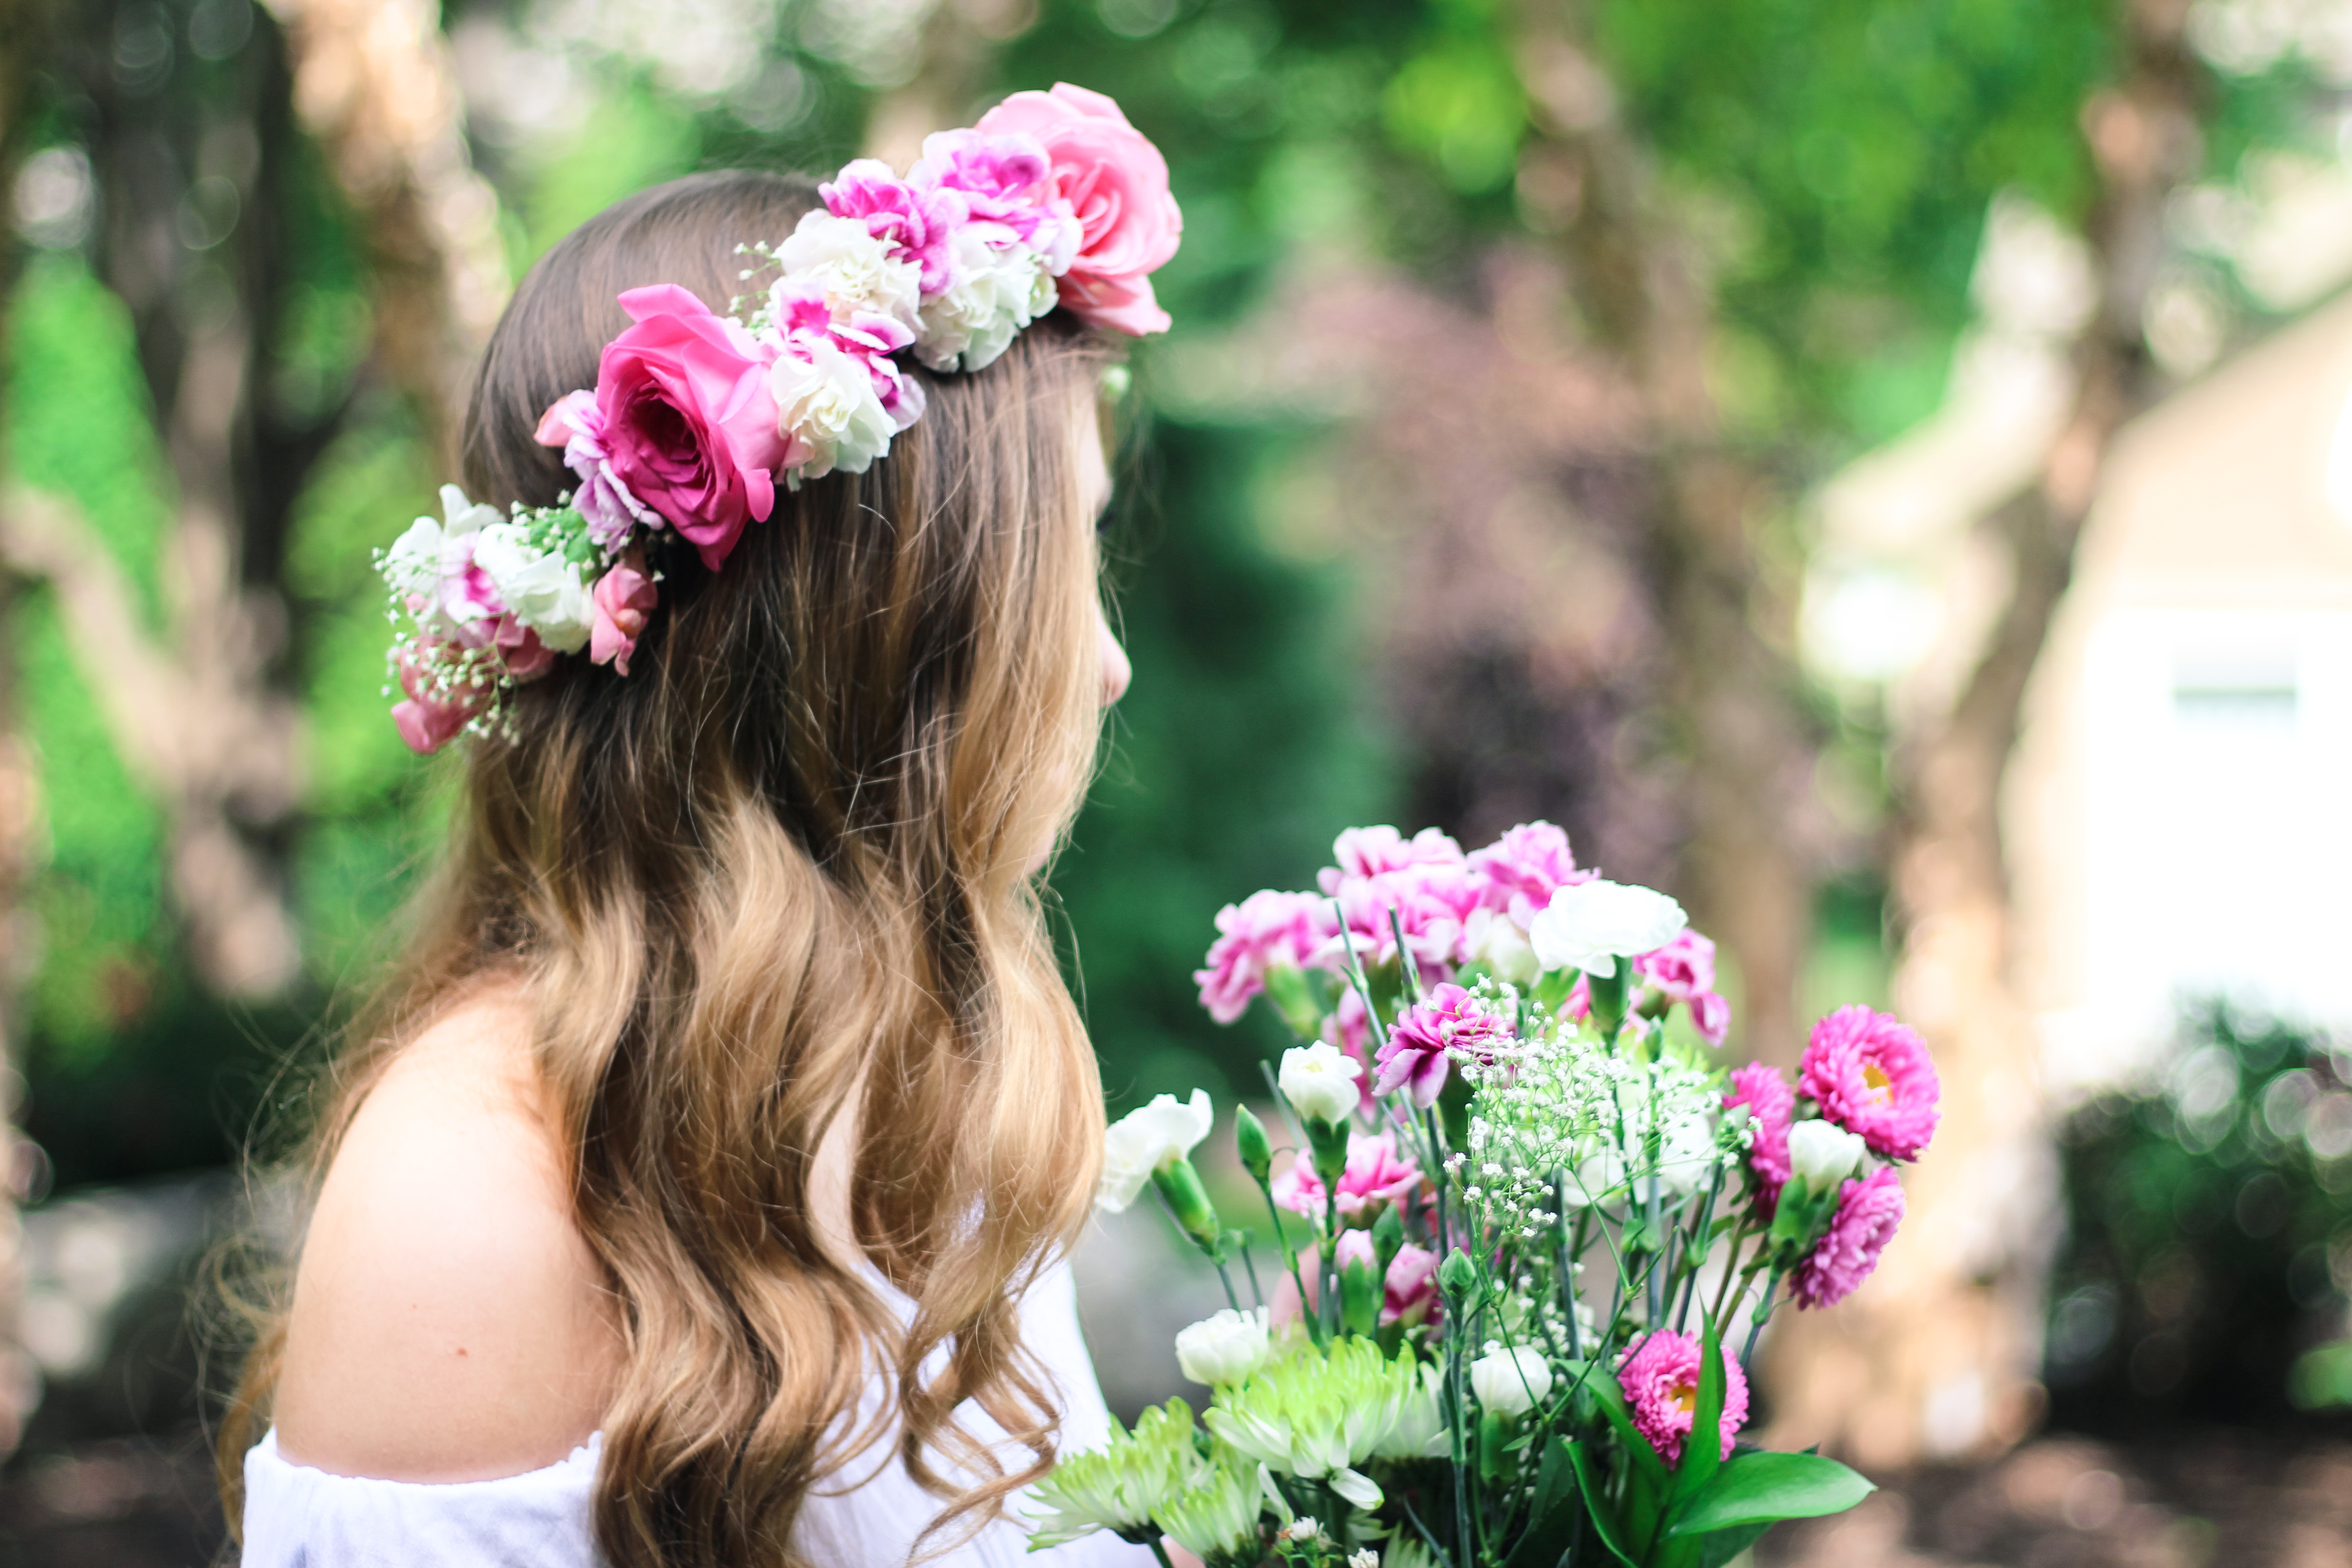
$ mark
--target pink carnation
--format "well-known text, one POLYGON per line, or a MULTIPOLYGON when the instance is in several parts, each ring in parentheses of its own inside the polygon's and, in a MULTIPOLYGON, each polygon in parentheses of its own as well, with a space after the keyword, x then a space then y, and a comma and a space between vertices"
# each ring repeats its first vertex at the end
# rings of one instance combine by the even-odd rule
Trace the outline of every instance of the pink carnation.
MULTIPOLYGON (((1677 1466, 1695 1423, 1704 1342, 1696 1335, 1659 1329, 1647 1333, 1630 1346, 1619 1364, 1618 1378, 1635 1426, 1668 1466, 1677 1466)), ((1721 1455, 1727 1458, 1748 1410, 1748 1389, 1746 1375, 1735 1356, 1724 1355, 1725 1393, 1720 1420, 1721 1455)))
POLYGON ((1318 960, 1334 970, 1345 972, 1350 946, 1357 961, 1370 968, 1397 959, 1395 931, 1401 926, 1423 983, 1433 984, 1445 978, 1461 960, 1466 921, 1478 905, 1480 884, 1458 860, 1417 863, 1375 875, 1337 877, 1332 895, 1345 925, 1345 939, 1333 930, 1318 960))
POLYGON ((563 447, 565 463, 581 480, 571 502, 587 522, 591 540, 608 552, 616 548, 637 524, 659 529, 662 519, 636 499, 614 470, 605 441, 604 416, 593 392, 574 391, 548 407, 534 434, 539 444, 563 447))
POLYGON ((1455 841, 1436 828, 1425 828, 1408 841, 1392 826, 1385 825, 1343 830, 1333 845, 1336 866, 1318 871, 1318 885, 1326 895, 1336 895, 1349 879, 1370 879, 1424 866, 1449 866, 1464 864, 1464 858, 1455 841))
POLYGON ((1523 931, 1530 927, 1536 914, 1547 908, 1556 889, 1592 879, 1597 873, 1577 868, 1565 832, 1551 824, 1540 820, 1513 827, 1494 844, 1470 854, 1467 863, 1486 880, 1487 906, 1508 913, 1523 931))
POLYGON ((1080 235, 1060 285, 1060 304, 1090 323, 1137 336, 1166 331, 1171 322, 1157 302, 1148 277, 1172 258, 1180 242, 1183 218, 1170 190, 1166 161, 1150 141, 1130 125, 1114 100, 1064 82, 1049 92, 1016 92, 982 117, 974 129, 986 136, 1033 136, 1051 163, 1051 194, 1073 214, 1080 235))
POLYGON ((1382 1096, 1407 1088, 1414 1105, 1424 1110, 1434 1104, 1447 1079, 1453 1048, 1486 1054, 1494 1043, 1513 1037, 1511 1023, 1482 1004, 1463 987, 1448 983, 1433 986, 1422 1002, 1408 1008, 1396 1019, 1377 1056, 1379 1074, 1372 1091, 1382 1096))
MULTIPOLYGON (((1348 1163, 1339 1179, 1336 1207, 1342 1220, 1368 1219, 1380 1204, 1400 1200, 1417 1190, 1424 1180, 1420 1168, 1397 1154, 1392 1131, 1375 1134, 1350 1133, 1348 1163)), ((1287 1169, 1274 1177, 1270 1185, 1276 1204, 1303 1215, 1320 1216, 1326 1213, 1326 1190, 1309 1158, 1297 1154, 1287 1169)))
POLYGON ((1381 1325, 1401 1322, 1410 1327, 1436 1319, 1441 1314, 1436 1273, 1439 1260, 1435 1252, 1407 1243, 1402 1246, 1391 1263, 1385 1276, 1383 1306, 1379 1320, 1381 1325))
POLYGON ((1634 973, 1648 981, 1671 1001, 1682 1003, 1688 1008, 1694 1026, 1710 1046, 1721 1047, 1727 1034, 1730 1015, 1727 1002, 1715 991, 1715 943, 1687 927, 1667 947, 1633 958, 1634 973))
POLYGON ((873 159, 857 159, 844 166, 835 180, 819 185, 819 194, 831 215, 862 220, 871 235, 890 244, 895 258, 913 261, 919 267, 919 292, 928 297, 949 290, 957 282, 950 242, 955 229, 966 217, 969 206, 960 194, 917 184, 898 177, 887 164, 873 159))
POLYGON ((696 545, 706 565, 716 571, 723 563, 749 520, 766 520, 773 507, 773 472, 786 454, 766 373, 773 351, 763 350, 739 323, 711 312, 694 294, 672 284, 623 291, 618 300, 635 323, 604 349, 595 392, 611 470, 622 485, 696 545))
POLYGON ((1834 1304, 1852 1293, 1874 1269, 1885 1248, 1892 1239, 1906 1212, 1906 1200, 1895 1169, 1882 1166, 1864 1178, 1848 1178, 1843 1184, 1838 1209, 1824 1237, 1792 1276, 1792 1294, 1801 1308, 1824 1308, 1834 1304))
POLYGON ((1059 278, 1075 261, 1082 232, 1068 203, 1053 190, 1051 163, 1036 138, 1024 134, 991 135, 974 128, 935 133, 924 140, 922 159, 909 171, 908 183, 961 194, 970 220, 994 224, 1044 258, 1049 273, 1059 278))
POLYGON ((1791 1173, 1788 1137, 1794 1109, 1794 1093, 1778 1069, 1758 1061, 1731 1073, 1732 1092, 1725 1096, 1726 1108, 1747 1105, 1753 1134, 1748 1161, 1756 1176, 1759 1212, 1769 1220, 1777 1208, 1777 1198, 1791 1173))
POLYGON ((594 613, 589 653, 593 663, 613 663, 620 675, 628 675, 628 662, 659 598, 653 580, 645 573, 642 559, 634 552, 609 569, 597 582, 592 593, 594 613))
POLYGON ((1889 1159, 1913 1161, 1930 1142, 1939 1119, 1940 1083, 1922 1039, 1899 1021, 1862 1005, 1849 1005, 1817 1022, 1801 1062, 1800 1089, 1820 1104, 1823 1117, 1863 1138, 1870 1149, 1889 1159))
POLYGON ((1304 968, 1323 943, 1319 901, 1307 895, 1268 890, 1253 894, 1239 906, 1228 905, 1214 917, 1219 937, 1208 952, 1205 968, 1193 973, 1202 1005, 1218 1023, 1231 1023, 1241 1017, 1251 999, 1263 991, 1265 969, 1277 963, 1304 968))

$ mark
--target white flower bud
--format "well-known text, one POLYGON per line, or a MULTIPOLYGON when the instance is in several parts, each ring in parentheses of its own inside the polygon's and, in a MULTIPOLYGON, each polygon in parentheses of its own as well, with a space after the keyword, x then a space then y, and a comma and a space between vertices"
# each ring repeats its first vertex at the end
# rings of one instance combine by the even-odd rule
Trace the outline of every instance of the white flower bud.
POLYGON ((1266 1307, 1248 1310, 1221 1310, 1209 1318, 1186 1327, 1176 1335, 1174 1344, 1181 1372, 1190 1381, 1213 1386, 1237 1382, 1264 1363, 1271 1348, 1266 1307))
POLYGON ((1494 1351, 1471 1364, 1470 1378, 1473 1390, 1484 1409, 1507 1416, 1522 1415, 1549 1394, 1553 1374, 1542 1352, 1530 1346, 1509 1351, 1494 1351))
POLYGON ((1556 889, 1548 908, 1534 917, 1528 938, 1537 959, 1546 970, 1575 969, 1603 977, 1615 974, 1615 959, 1652 952, 1672 942, 1688 924, 1684 910, 1672 899, 1651 889, 1598 879, 1556 889))
POLYGON ((1792 1174, 1815 1194, 1831 1192, 1860 1167, 1866 1147, 1863 1138, 1819 1119, 1796 1122, 1789 1131, 1788 1148, 1792 1174))
POLYGON ((1352 1114, 1361 1100, 1358 1080, 1362 1071, 1360 1065, 1328 1043, 1319 1042, 1285 1051, 1278 1078, 1280 1090, 1302 1120, 1338 1124, 1352 1114))

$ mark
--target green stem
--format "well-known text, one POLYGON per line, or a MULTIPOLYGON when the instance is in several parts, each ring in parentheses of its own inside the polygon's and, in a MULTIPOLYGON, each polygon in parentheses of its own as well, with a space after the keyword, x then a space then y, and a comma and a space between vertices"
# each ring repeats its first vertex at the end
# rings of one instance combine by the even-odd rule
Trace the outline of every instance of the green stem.
POLYGON ((1159 1535, 1153 1535, 1149 1543, 1151 1550, 1161 1568, 1174 1568, 1172 1563, 1159 1535))
POLYGON ((1685 1249, 1688 1273, 1675 1325, 1677 1333, 1685 1331, 1688 1316, 1698 1288, 1699 1274, 1710 1250, 1706 1235, 1712 1222, 1714 1209, 1723 1181, 1724 1168, 1718 1163, 1703 1205, 1692 1247, 1685 1249))

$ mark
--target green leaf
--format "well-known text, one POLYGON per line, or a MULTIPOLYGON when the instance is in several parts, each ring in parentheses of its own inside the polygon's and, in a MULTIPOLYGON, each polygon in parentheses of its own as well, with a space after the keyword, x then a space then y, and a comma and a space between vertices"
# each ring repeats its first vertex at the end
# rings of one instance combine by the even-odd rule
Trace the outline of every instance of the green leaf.
POLYGON ((1569 1363, 1585 1389, 1617 1434, 1632 1465, 1658 1490, 1663 1491, 1669 1475, 1662 1459, 1633 1422, 1620 1385, 1607 1369, 1586 1363, 1569 1363))
POLYGON ((1856 1505, 1875 1488, 1864 1478, 1837 1461, 1817 1455, 1752 1450, 1738 1453, 1721 1468, 1712 1485, 1681 1510, 1669 1532, 1675 1536, 1690 1536, 1786 1519, 1815 1517, 1843 1511, 1856 1505))
POLYGON ((1506 1559, 1504 1568, 1552 1568, 1566 1550, 1579 1504, 1571 1445, 1565 1437, 1553 1436, 1545 1450, 1530 1497, 1529 1525, 1506 1559))
POLYGON ((1678 1514, 1691 1500, 1703 1495, 1722 1467, 1720 1427, 1727 1377, 1717 1326, 1711 1317, 1702 1312, 1701 1360, 1692 1429, 1683 1447, 1683 1452, 1670 1497, 1672 1510, 1678 1514))
POLYGON ((1602 1478, 1597 1474, 1591 1444, 1587 1441, 1566 1444, 1589 1514, 1604 1546, 1618 1561, 1631 1568, 1643 1568, 1625 1548, 1625 1531, 1616 1519, 1607 1500, 1602 1478))
POLYGON ((1698 1539, 1700 1549, 1696 1561, 1697 1568, 1723 1568, 1750 1546, 1770 1529, 1773 1521, 1764 1521, 1712 1532, 1698 1539))

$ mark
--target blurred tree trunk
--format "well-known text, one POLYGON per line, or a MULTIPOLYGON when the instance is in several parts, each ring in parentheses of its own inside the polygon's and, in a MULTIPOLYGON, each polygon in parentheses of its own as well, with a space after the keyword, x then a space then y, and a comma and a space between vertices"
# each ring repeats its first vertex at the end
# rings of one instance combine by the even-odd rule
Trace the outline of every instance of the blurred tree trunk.
POLYGON ((1037 0, 933 0, 921 27, 916 68, 907 81, 878 95, 870 109, 866 137, 866 153, 903 170, 919 156, 924 137, 970 121, 995 47, 1033 26, 1038 12, 1037 0))
MULTIPOLYGON (((0 578, 0 1455, 15 1450, 40 1392, 32 1363, 18 1344, 17 1320, 24 1278, 19 1209, 38 1163, 38 1152, 15 1131, 24 1063, 21 988, 31 964, 29 916, 22 907, 37 849, 40 806, 36 767, 22 731, 16 689, 15 585, 0 578)), ((13 226, 15 182, 32 127, 35 65, 46 57, 51 27, 50 0, 0 0, 0 221, 9 225, 0 230, 0 401, 7 395, 8 311, 15 296, 18 253, 13 226)), ((0 480, 5 480, 7 453, 0 447, 0 480)))
POLYGON ((2162 256, 2165 200, 2200 163, 2196 112, 2201 73, 2182 36, 2187 7, 2168 0, 2130 0, 2122 12, 2124 79, 2086 105, 2081 121, 2100 184, 2087 234, 2101 289, 2100 307, 2077 343, 2074 409, 2032 489, 1989 521, 2008 558, 2013 587, 1973 670, 1950 706, 1897 738, 1897 806, 1889 860, 1900 947, 1894 993, 1898 1011, 1926 1036, 1944 1082, 1944 1120, 1931 1152, 1906 1178, 1910 1216, 1867 1289, 1832 1313, 1784 1321, 1770 1354, 1778 1444, 1826 1443, 1879 1468, 1985 1451, 2017 1440, 2038 1416, 2044 1284, 2056 1222, 2037 1027, 2011 984, 2011 911, 1998 811, 2027 684, 2070 576, 2074 552, 2115 435, 2157 394, 2142 327, 2147 294, 2162 256))
POLYGON ((1695 248, 1662 205, 1641 149, 1619 116, 1615 95, 1580 34, 1579 6, 1528 5, 1517 37, 1517 67, 1535 113, 1538 135, 1525 155, 1531 182, 1549 192, 1583 316, 1635 393, 1646 426, 1647 566, 1661 613, 1666 692, 1685 731, 1679 738, 1687 825, 1678 879, 1698 926, 1718 939, 1737 961, 1743 999, 1741 1037, 1751 1055, 1792 1064, 1798 1046, 1797 988, 1811 927, 1811 877, 1795 829, 1810 773, 1785 634, 1792 606, 1760 573, 1752 531, 1774 499, 1763 475, 1727 440, 1704 374, 1713 312, 1695 248))
POLYGON ((387 374, 414 400, 441 474, 454 476, 460 470, 457 437, 476 363, 511 289, 494 190, 472 167, 464 132, 464 106, 440 29, 438 0, 265 0, 286 32, 297 113, 323 149, 354 216, 370 262, 377 353, 387 374))

